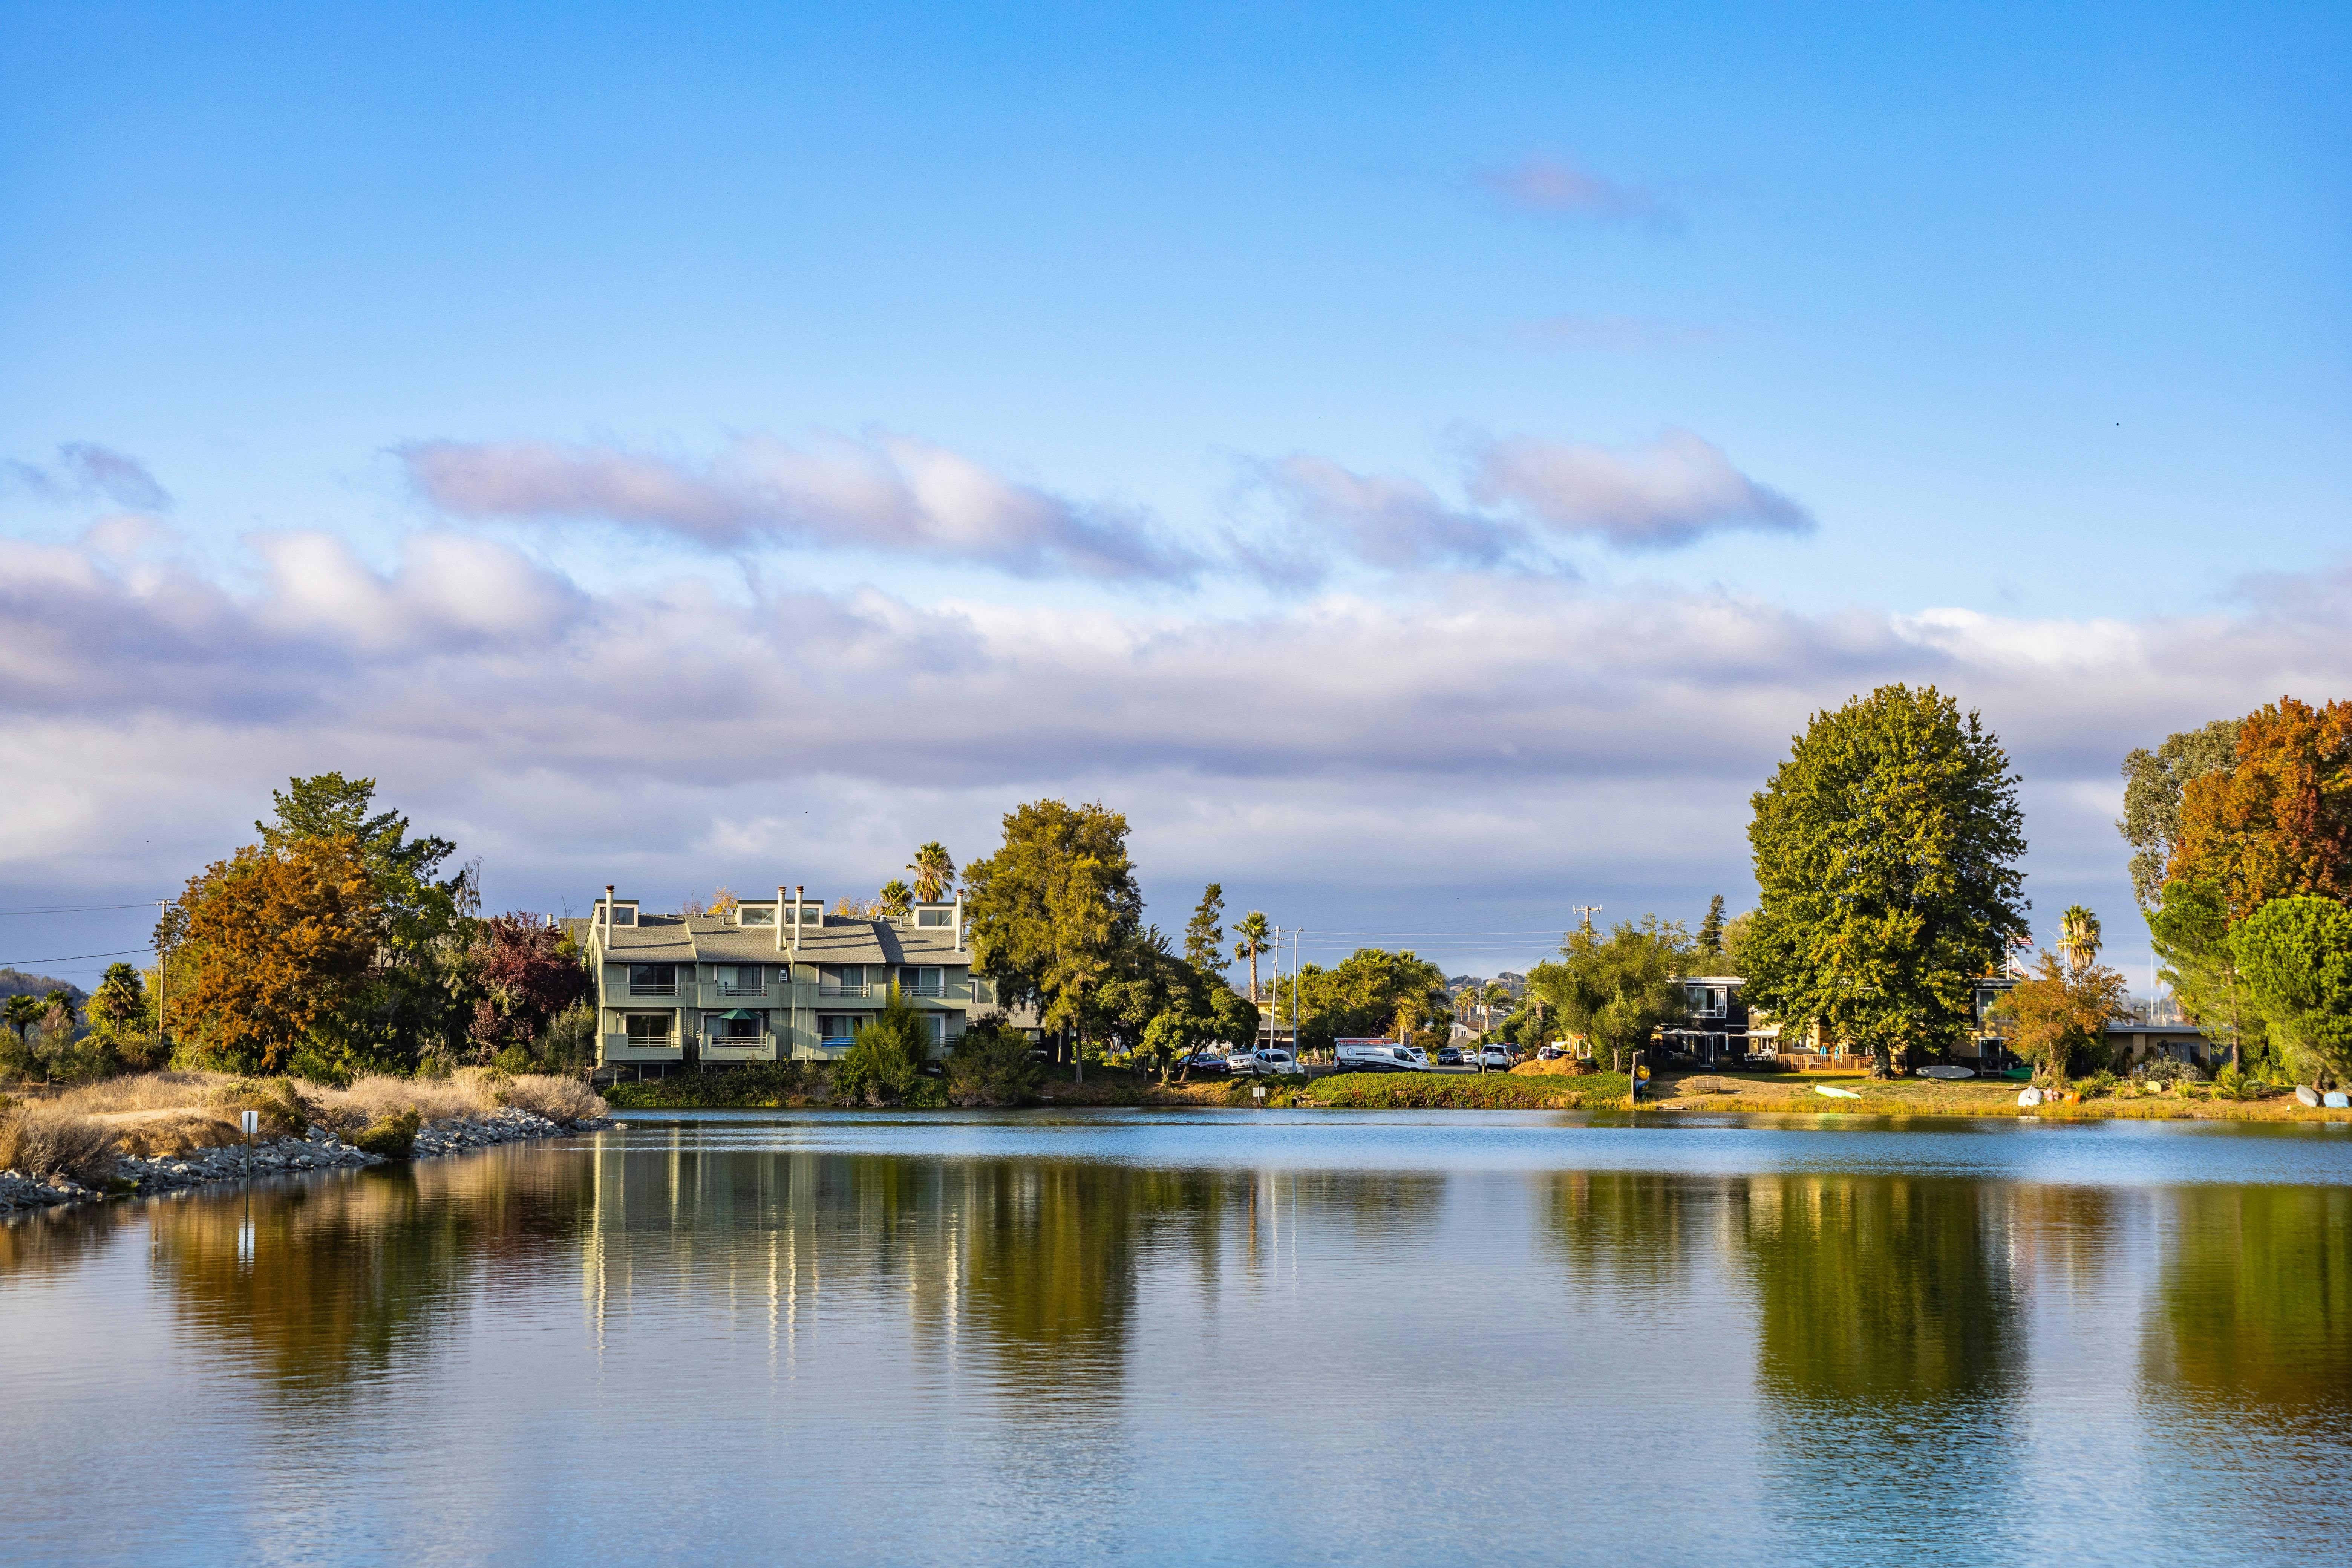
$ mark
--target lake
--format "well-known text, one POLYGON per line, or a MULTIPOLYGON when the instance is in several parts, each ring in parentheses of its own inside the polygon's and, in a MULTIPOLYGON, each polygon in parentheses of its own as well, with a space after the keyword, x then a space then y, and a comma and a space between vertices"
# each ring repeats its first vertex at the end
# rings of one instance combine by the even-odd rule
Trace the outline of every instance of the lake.
POLYGON ((1982 1122, 1751 1126, 1734 1117, 1197 1112, 646 1114, 604 1134, 391 1168, 124 1204, 0 1226, 0 1561, 47 1563, 2273 1563, 2352 1560, 2352 1128, 1982 1122))

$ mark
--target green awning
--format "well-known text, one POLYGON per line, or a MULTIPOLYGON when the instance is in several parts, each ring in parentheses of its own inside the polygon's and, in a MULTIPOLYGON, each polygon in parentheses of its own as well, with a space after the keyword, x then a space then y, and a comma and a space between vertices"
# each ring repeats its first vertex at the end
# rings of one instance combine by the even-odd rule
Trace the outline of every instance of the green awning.
POLYGON ((721 1019, 732 1021, 756 1020, 761 1016, 756 1011, 739 1008, 723 1012, 716 1016, 721 1019))

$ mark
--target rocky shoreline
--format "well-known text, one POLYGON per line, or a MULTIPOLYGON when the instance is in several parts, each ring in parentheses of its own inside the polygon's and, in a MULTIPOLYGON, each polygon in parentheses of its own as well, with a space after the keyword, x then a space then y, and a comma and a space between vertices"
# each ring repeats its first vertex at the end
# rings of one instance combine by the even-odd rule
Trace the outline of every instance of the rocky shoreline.
MULTIPOLYGON (((241 1143, 157 1157, 121 1156, 117 1184, 104 1190, 87 1186, 61 1175, 40 1179, 11 1171, 0 1172, 0 1215, 120 1196, 159 1195, 212 1184, 337 1169, 353 1169, 387 1163, 384 1158, 348 1144, 331 1129, 312 1127, 307 1135, 256 1142, 249 1151, 241 1143)), ((442 1157, 503 1143, 605 1130, 617 1124, 608 1118, 564 1124, 509 1107, 482 1116, 428 1123, 417 1131, 411 1161, 442 1157)))

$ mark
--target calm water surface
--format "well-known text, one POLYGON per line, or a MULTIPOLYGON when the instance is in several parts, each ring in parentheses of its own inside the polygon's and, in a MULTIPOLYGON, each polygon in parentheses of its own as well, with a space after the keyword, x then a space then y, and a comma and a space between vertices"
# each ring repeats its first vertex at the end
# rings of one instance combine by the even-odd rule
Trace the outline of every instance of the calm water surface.
POLYGON ((0 1562, 56 1563, 1014 1562, 2242 1563, 2352 1561, 2352 1132, 2317 1129, 1958 1123, 1765 1129, 1726 1118, 1653 1128, 1561 1115, 1199 1113, 880 1116, 763 1113, 645 1118, 602 1136, 0 1226, 0 1562))

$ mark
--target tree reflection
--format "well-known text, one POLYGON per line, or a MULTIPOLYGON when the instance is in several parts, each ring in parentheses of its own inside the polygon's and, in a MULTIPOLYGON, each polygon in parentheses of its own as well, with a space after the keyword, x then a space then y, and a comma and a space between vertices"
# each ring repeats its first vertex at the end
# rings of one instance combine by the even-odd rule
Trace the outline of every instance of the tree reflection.
POLYGON ((487 1272, 510 1266, 527 1267, 567 1246, 585 1214, 576 1167, 541 1161, 487 1157, 415 1167, 395 1167, 152 1205, 152 1262, 177 1309, 211 1338, 245 1342, 259 1368, 289 1393, 333 1394, 419 1344, 487 1272))
POLYGON ((2352 1382, 2352 1192, 2341 1187, 2235 1186, 2175 1189, 2168 1196, 2172 1224, 2156 1301, 2143 1334, 2143 1374, 2152 1387, 2241 1410, 2249 1400, 2281 1409, 2340 1412, 2352 1382))
POLYGON ((1536 1177, 1546 1241, 1569 1259, 1574 1278, 1583 1285, 1606 1289, 1663 1290, 1684 1278, 1704 1237, 1704 1215, 1720 1210, 1720 1186, 1683 1175, 1654 1172, 1567 1171, 1544 1173, 1536 1177))
POLYGON ((1793 1175, 1751 1178, 1740 1184, 1748 1269, 1757 1293, 1759 1373, 1766 1392, 1781 1399, 1890 1405, 1943 1402, 1995 1392, 2015 1374, 2021 1352, 2014 1287, 2005 1265, 2004 1227, 1990 1210, 1997 1189, 1969 1181, 1862 1176, 1793 1175))

